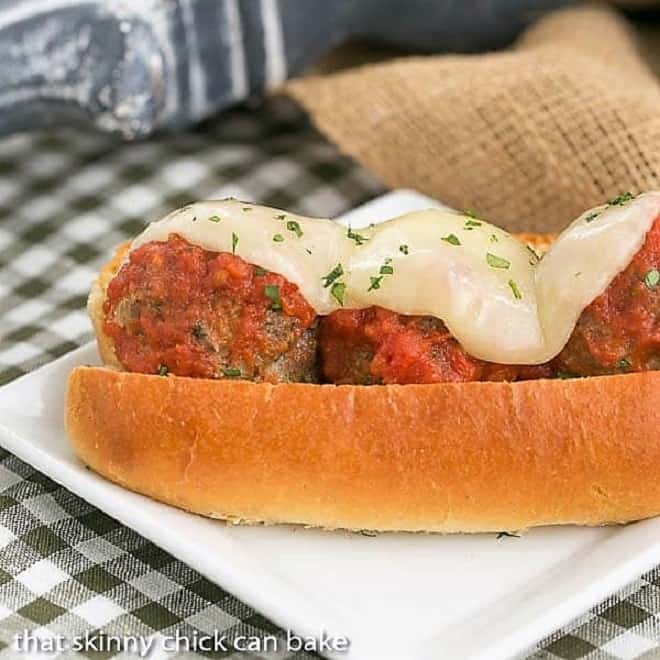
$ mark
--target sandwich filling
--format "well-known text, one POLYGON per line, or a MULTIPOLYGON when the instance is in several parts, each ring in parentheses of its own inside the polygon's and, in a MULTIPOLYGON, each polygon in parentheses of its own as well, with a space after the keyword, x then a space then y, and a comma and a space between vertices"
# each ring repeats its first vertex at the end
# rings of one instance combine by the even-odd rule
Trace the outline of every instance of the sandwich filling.
POLYGON ((434 209, 412 213, 357 231, 348 229, 330 220, 302 217, 233 200, 196 203, 153 223, 133 242, 132 250, 152 241, 166 241, 172 233, 210 252, 228 252, 279 275, 298 287, 301 294, 320 316, 337 310, 379 306, 401 314, 430 316, 442 321, 464 349, 476 359, 515 364, 542 364, 554 358, 566 344, 581 313, 634 258, 660 211, 660 191, 637 196, 622 196, 607 205, 585 212, 559 236, 541 261, 518 239, 486 222, 460 213, 434 209))
POLYGON ((232 200, 194 204, 153 223, 133 243, 127 259, 108 286, 104 309, 104 331, 112 341, 120 364, 130 371, 209 377, 230 377, 272 382, 411 383, 479 380, 515 380, 562 375, 593 375, 659 368, 660 332, 655 323, 660 311, 660 192, 637 196, 624 195, 583 214, 562 233, 542 259, 509 234, 473 216, 434 209, 415 213, 364 229, 350 230, 328 220, 305 218, 232 200))

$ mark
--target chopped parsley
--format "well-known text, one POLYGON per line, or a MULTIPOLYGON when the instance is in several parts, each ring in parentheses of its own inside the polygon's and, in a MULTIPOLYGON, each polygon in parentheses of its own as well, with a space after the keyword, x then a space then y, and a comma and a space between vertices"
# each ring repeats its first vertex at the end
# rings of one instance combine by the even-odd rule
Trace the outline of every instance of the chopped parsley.
POLYGON ((627 369, 631 367, 632 365, 631 361, 628 358, 624 357, 617 362, 617 368, 622 369, 627 369))
POLYGON ((499 257, 491 253, 486 253, 486 260, 489 266, 493 268, 500 269, 509 269, 510 265, 511 265, 509 261, 501 257, 499 257))
POLYGON ((242 211, 246 212, 251 211, 252 211, 252 207, 248 206, 244 206, 246 207, 242 207, 242 211))
POLYGON ((236 233, 232 232, 232 254, 235 254, 237 245, 238 245, 239 239, 238 235, 236 233))
POLYGON ((275 216, 275 219, 282 220, 283 220, 287 217, 286 216, 285 214, 280 214, 275 216))
POLYGON ((522 299, 522 294, 516 282, 512 279, 508 280, 508 284, 513 294, 514 298, 518 299, 522 299))
POLYGON ((409 253, 409 249, 408 245, 404 244, 403 244, 399 246, 399 251, 403 253, 404 255, 408 255, 409 253))
POLYGON ((635 195, 629 192, 625 192, 607 201, 607 206, 621 206, 635 198, 635 195))
POLYGON ((273 241, 276 242, 282 242, 284 241, 284 237, 280 234, 278 233, 273 236, 273 241))
POLYGON ((160 364, 157 371, 157 374, 161 376, 166 376, 169 372, 169 370, 166 364, 160 364))
POLYGON ((336 299, 339 304, 343 306, 344 302, 344 296, 346 285, 342 281, 333 283, 330 291, 332 296, 336 299))
POLYGON ((358 233, 352 231, 352 229, 348 226, 347 235, 348 238, 355 241, 356 245, 360 246, 369 239, 358 233))
POLYGON ((327 274, 321 278, 324 280, 323 285, 326 288, 336 281, 340 277, 344 274, 343 268, 340 262, 327 274))
POLYGON ((660 282, 660 272, 656 269, 648 271, 644 279, 645 285, 646 283, 647 288, 651 289, 656 287, 660 282))
POLYGON ((475 212, 466 208, 462 213, 469 218, 465 223, 463 229, 469 231, 473 230, 476 227, 482 226, 483 223, 479 220, 479 218, 475 212))
POLYGON ((386 258, 388 259, 385 259, 384 263, 380 268, 379 273, 382 275, 391 275, 394 273, 394 269, 391 265, 391 258, 386 258))
POLYGON ((268 274, 267 270, 259 266, 255 266, 254 271, 256 276, 264 276, 268 274))
POLYGON ((491 234, 490 237, 490 242, 493 243, 498 242, 498 238, 497 237, 495 234, 491 234))
POLYGON ((236 367, 230 367, 221 369, 223 376, 232 378, 235 377, 240 377, 241 375, 241 369, 236 367))
POLYGON ((502 531, 497 534, 496 539, 500 539, 506 537, 516 538, 520 538, 520 535, 518 534, 505 531, 502 531))
POLYGON ((580 378, 580 376, 576 374, 569 372, 563 371, 559 370, 561 371, 557 371, 556 376, 557 379, 569 379, 580 378))
POLYGON ((370 285, 367 290, 368 292, 377 289, 379 289, 383 278, 382 274, 381 276, 370 276, 370 281, 371 281, 370 285))
POLYGON ((461 245, 460 241, 456 235, 454 234, 450 234, 441 238, 441 240, 450 244, 454 246, 459 246, 461 245))
POLYGON ((303 237, 303 232, 300 225, 297 221, 287 221, 286 226, 287 230, 295 233, 298 238, 303 237))
POLYGON ((370 285, 367 290, 368 292, 373 290, 380 289, 381 284, 383 280, 384 276, 390 275, 394 275, 394 269, 391 264, 392 260, 391 258, 386 258, 382 266, 380 267, 378 276, 370 276, 370 285))
POLYGON ((282 310, 282 303, 280 295, 279 286, 277 285, 265 285, 264 290, 264 295, 271 301, 271 305, 270 309, 274 311, 278 311, 282 310))
POLYGON ((191 333, 194 338, 198 340, 202 339, 205 335, 205 331, 203 326, 200 321, 196 321, 193 325, 191 329, 191 333))
POLYGON ((530 265, 535 265, 540 261, 540 257, 539 256, 531 246, 527 245, 527 249, 531 256, 530 262, 529 260, 530 265))
POLYGON ((312 255, 312 251, 309 249, 307 248, 305 249, 308 254, 311 255, 312 255))
POLYGON ((212 215, 208 217, 208 221, 215 223, 219 223, 221 220, 221 218, 217 215, 212 215))
MULTIPOLYGON (((607 200, 606 205, 607 207, 616 206, 622 206, 636 197, 631 192, 625 192, 609 200, 607 200)), ((585 218, 585 222, 588 223, 592 222, 600 216, 603 210, 597 210, 589 213, 585 218)))

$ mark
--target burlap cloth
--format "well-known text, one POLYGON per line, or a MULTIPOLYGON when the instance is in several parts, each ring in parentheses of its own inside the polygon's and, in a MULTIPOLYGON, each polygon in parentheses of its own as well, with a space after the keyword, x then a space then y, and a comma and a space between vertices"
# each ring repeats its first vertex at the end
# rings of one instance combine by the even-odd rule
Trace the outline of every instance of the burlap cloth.
POLYGON ((660 84, 640 57, 629 25, 612 9, 594 6, 553 12, 528 30, 509 51, 480 55, 407 57, 321 76, 312 76, 292 81, 284 89, 306 108, 319 128, 344 151, 378 175, 388 186, 416 188, 458 208, 472 208, 485 218, 512 230, 549 231, 559 229, 583 210, 623 191, 637 192, 660 187, 660 84))

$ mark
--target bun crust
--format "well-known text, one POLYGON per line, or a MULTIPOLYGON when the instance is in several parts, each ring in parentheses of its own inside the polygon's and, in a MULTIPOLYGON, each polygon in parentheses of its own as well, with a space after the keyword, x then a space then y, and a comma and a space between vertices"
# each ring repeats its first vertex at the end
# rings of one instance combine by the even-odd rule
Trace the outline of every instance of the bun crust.
POLYGON ((128 241, 118 246, 112 258, 101 270, 98 277, 92 285, 87 303, 87 309, 92 322, 97 341, 97 345, 100 356, 104 364, 119 369, 123 369, 116 355, 113 343, 103 330, 103 323, 104 319, 103 306, 106 297, 107 287, 119 270, 128 253, 130 246, 128 241))
POLYGON ((71 373, 68 386, 66 425, 77 456, 100 474, 130 489, 196 513, 243 522, 287 522, 331 528, 455 532, 515 530, 537 525, 568 523, 592 525, 641 519, 660 513, 660 372, 579 379, 420 385, 352 386, 289 384, 274 385, 147 375, 81 366, 71 373))
MULTIPOLYGON (((90 294, 89 305, 103 362, 112 368, 77 367, 69 376, 66 409, 67 432, 78 457, 97 472, 127 488, 190 511, 235 522, 297 523, 328 528, 454 532, 518 530, 537 525, 570 523, 591 525, 631 521, 660 514, 660 371, 579 379, 420 385, 347 386, 261 383, 122 373, 111 343, 102 330, 102 308, 107 286, 121 265, 129 246, 124 244, 101 273, 90 294)), ((542 252, 552 238, 522 234, 520 238, 542 252)))

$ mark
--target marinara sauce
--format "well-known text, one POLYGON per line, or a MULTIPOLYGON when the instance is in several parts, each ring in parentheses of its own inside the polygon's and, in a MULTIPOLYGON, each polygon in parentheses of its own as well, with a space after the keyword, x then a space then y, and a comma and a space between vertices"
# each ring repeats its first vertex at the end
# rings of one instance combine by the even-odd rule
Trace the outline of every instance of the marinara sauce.
POLYGON ((335 311, 320 322, 319 345, 324 378, 336 383, 375 384, 400 384, 477 381, 482 380, 517 380, 552 376, 553 371, 550 365, 531 366, 503 365, 486 362, 469 356, 440 320, 427 316, 402 315, 380 307, 374 306, 365 309, 335 311))
POLYGON ((615 277, 605 291, 590 304, 581 315, 567 344, 556 360, 559 368, 569 373, 584 376, 660 369, 660 247, 660 216, 647 234, 643 245, 626 269, 615 277))
POLYGON ((119 362, 129 371, 212 378, 217 377, 236 377, 277 382, 284 380, 314 380, 314 375, 306 372, 314 367, 316 359, 315 333, 310 332, 317 315, 299 292, 298 287, 279 275, 254 266, 232 253, 206 251, 173 234, 164 242, 150 242, 131 252, 128 260, 109 284, 104 309, 105 316, 104 331, 112 339, 119 362))

